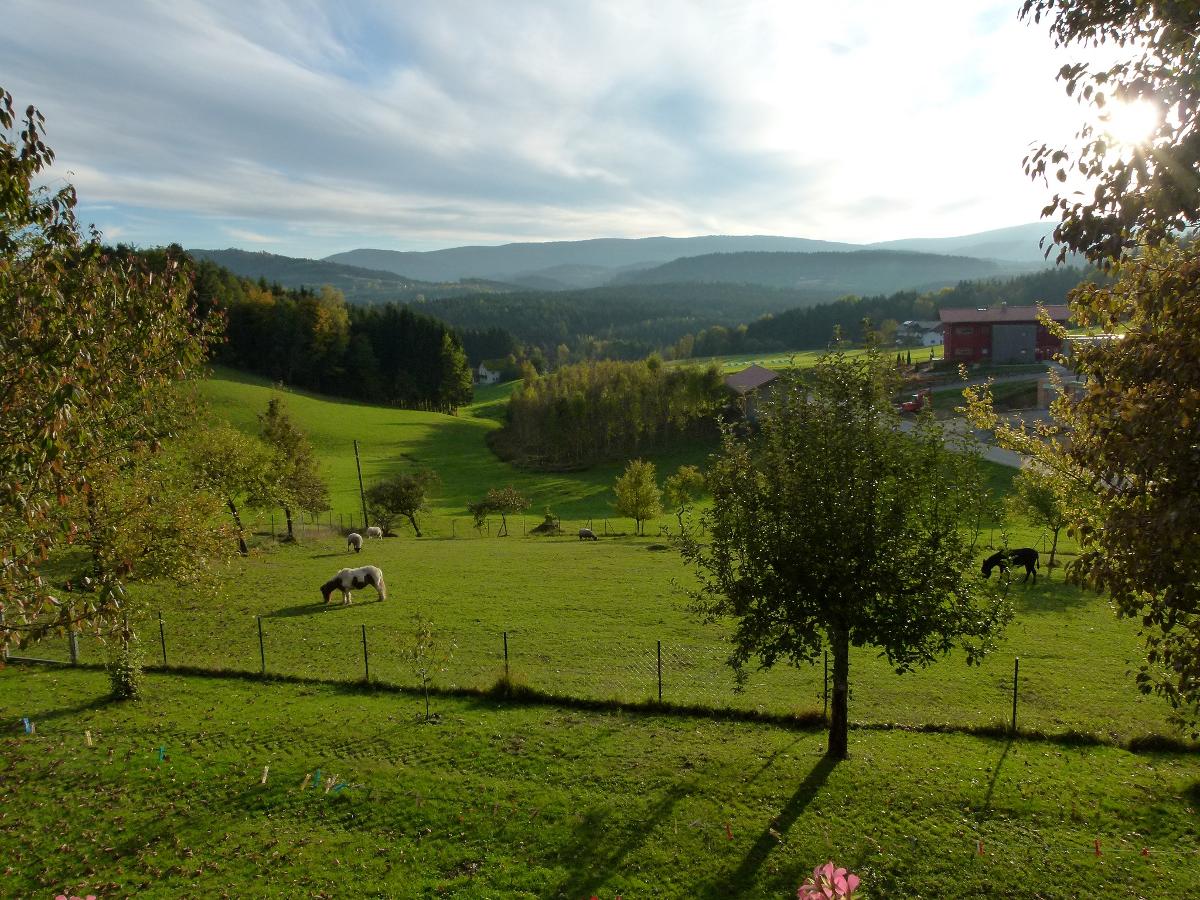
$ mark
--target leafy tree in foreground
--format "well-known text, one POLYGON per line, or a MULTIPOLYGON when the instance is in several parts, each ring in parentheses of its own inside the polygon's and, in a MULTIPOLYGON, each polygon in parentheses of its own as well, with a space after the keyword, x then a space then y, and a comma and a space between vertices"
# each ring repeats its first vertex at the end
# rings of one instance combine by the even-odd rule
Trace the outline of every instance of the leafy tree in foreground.
POLYGON ((662 495, 657 483, 654 463, 637 459, 629 462, 624 472, 617 478, 614 488, 617 511, 635 520, 635 534, 644 535, 644 522, 662 513, 662 495))
POLYGON ((921 417, 911 433, 900 432, 884 363, 876 353, 853 360, 836 353, 822 357, 804 385, 791 384, 778 391, 757 435, 742 440, 728 430, 705 478, 714 503, 701 519, 708 532, 684 534, 679 545, 684 557, 696 567, 701 587, 692 594, 694 608, 710 620, 733 619, 731 665, 741 681, 752 658, 766 669, 781 660, 795 664, 814 663, 828 646, 834 665, 828 755, 835 759, 847 756, 849 647, 876 646, 899 673, 927 664, 959 644, 972 664, 992 647, 994 635, 1010 615, 1002 599, 981 593, 970 543, 970 527, 982 496, 977 455, 966 445, 951 445, 931 416, 921 417))
POLYGON ((1082 252, 1091 260, 1106 266, 1140 241, 1154 244, 1196 224, 1200 188, 1200 4, 1167 0, 1125 0, 1119 3, 1096 0, 1025 0, 1019 16, 1037 23, 1047 19, 1056 46, 1106 45, 1117 50, 1099 69, 1086 62, 1065 64, 1057 75, 1068 93, 1093 109, 1093 120, 1078 130, 1074 147, 1051 148, 1044 144, 1024 160, 1027 174, 1042 181, 1049 172, 1062 184, 1076 172, 1088 182, 1088 191, 1056 194, 1042 214, 1060 216, 1052 238, 1060 246, 1059 261, 1070 252, 1082 252), (1154 127, 1142 142, 1121 143, 1106 120, 1140 104, 1154 115, 1154 127))
POLYGON ((381 527, 385 535, 392 533, 392 526, 397 518, 403 517, 408 519, 417 537, 421 537, 417 515, 428 510, 427 497, 429 490, 440 481, 437 473, 428 469, 421 469, 415 472, 399 474, 374 485, 366 491, 369 520, 381 527))
POLYGON ((704 475, 696 466, 684 465, 665 480, 664 489, 666 501, 675 511, 681 532, 685 530, 684 516, 703 492, 704 486, 704 475))
MULTIPOLYGON (((127 611, 126 581, 140 572, 170 571, 170 558, 195 535, 193 518, 159 530, 164 541, 144 555, 130 556, 145 524, 139 517, 104 517, 102 505, 110 502, 109 482, 147 469, 167 438, 186 423, 190 413, 175 385, 199 373, 216 325, 200 318, 191 303, 191 282, 185 265, 169 258, 156 268, 141 260, 113 260, 106 256, 96 234, 84 238, 74 216, 76 193, 69 184, 53 192, 39 186, 54 155, 44 142, 43 118, 32 106, 27 109, 18 135, 12 97, 0 88, 0 613, 0 645, 25 644, 50 632, 88 627, 104 635, 123 625, 127 611), (47 558, 83 538, 93 553, 95 589, 81 598, 63 596, 41 571, 47 558)), ((172 501, 153 512, 166 517, 186 511, 172 501)), ((207 545, 196 548, 197 561, 207 545)))
POLYGON ((497 536, 507 535, 507 515, 518 513, 526 509, 531 505, 529 499, 511 486, 500 489, 490 488, 483 502, 487 511, 500 514, 502 518, 502 527, 497 536))
MULTIPOLYGON (((1069 297, 1074 322, 1094 330, 1123 333, 1122 339, 1075 345, 1072 364, 1083 380, 1082 395, 1074 402, 1064 397, 1053 404, 1054 424, 1028 432, 1000 425, 997 439, 1037 459, 1083 499, 1072 511, 1070 530, 1078 537, 1082 552, 1066 569, 1071 580, 1108 592, 1119 615, 1140 618, 1149 652, 1137 680, 1142 691, 1158 691, 1174 705, 1179 720, 1196 728, 1200 713, 1200 496, 1195 449, 1200 440, 1200 244, 1175 241, 1200 220, 1200 4, 1149 0, 1110 4, 1085 0, 1026 0, 1021 15, 1036 22, 1046 19, 1058 46, 1104 44, 1112 50, 1105 68, 1095 71, 1083 64, 1065 65, 1058 77, 1101 117, 1120 105, 1140 101, 1157 112, 1157 123, 1146 140, 1117 146, 1106 137, 1104 122, 1079 130, 1075 148, 1037 150, 1025 164, 1032 178, 1054 171, 1061 182, 1074 170, 1088 183, 1078 197, 1055 197, 1044 213, 1061 217, 1053 238, 1066 251, 1075 251, 1112 270, 1113 284, 1079 286, 1069 297)), ((982 392, 977 392, 971 413, 977 425, 996 421, 982 392)))
POLYGON ((285 516, 288 540, 294 540, 292 506, 312 514, 321 512, 329 508, 328 486, 320 475, 314 451, 306 436, 296 428, 284 409, 281 398, 272 398, 265 413, 258 415, 262 438, 274 451, 276 469, 280 483, 280 498, 285 516))
POLYGON ((1148 653, 1137 680, 1142 691, 1158 691, 1172 703, 1180 720, 1195 727, 1200 715, 1200 493, 1196 447, 1200 445, 1200 252, 1195 248, 1166 244, 1114 265, 1114 284, 1081 288, 1072 298, 1076 317, 1083 323, 1107 332, 1124 328, 1122 338, 1075 347, 1072 362, 1086 387, 1075 401, 1064 395, 1052 404, 1053 424, 1028 430, 997 422, 986 391, 972 392, 971 414, 976 426, 995 427, 998 442, 1030 455, 1059 480, 1054 490, 1072 499, 1069 529, 1079 540, 1081 554, 1066 568, 1069 579, 1109 594, 1119 615, 1141 619, 1148 653))

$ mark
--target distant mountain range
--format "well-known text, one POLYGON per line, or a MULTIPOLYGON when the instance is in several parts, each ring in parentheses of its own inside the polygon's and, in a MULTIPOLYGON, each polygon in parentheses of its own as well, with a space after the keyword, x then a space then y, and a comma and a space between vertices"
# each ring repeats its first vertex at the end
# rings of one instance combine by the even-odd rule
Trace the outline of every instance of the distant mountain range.
POLYGON ((491 282, 485 279, 465 279, 451 283, 439 283, 416 280, 390 271, 376 270, 321 260, 295 258, 263 252, 253 252, 236 249, 214 250, 191 249, 187 251, 193 258, 209 260, 244 278, 261 279, 290 288, 306 287, 315 289, 327 284, 339 289, 350 302, 366 304, 385 301, 407 302, 420 299, 429 300, 472 293, 514 290, 513 286, 491 282))
POLYGON ((244 277, 268 279, 289 287, 334 285, 353 303, 430 300, 475 293, 523 290, 552 291, 575 290, 613 285, 688 282, 730 283, 804 289, 835 295, 935 289, 961 280, 1012 276, 1047 266, 1038 243, 1051 226, 1037 223, 949 238, 895 240, 866 245, 774 236, 707 236, 684 238, 605 239, 460 247, 424 252, 359 249, 312 260, 235 250, 192 250, 193 256, 211 260, 244 277))

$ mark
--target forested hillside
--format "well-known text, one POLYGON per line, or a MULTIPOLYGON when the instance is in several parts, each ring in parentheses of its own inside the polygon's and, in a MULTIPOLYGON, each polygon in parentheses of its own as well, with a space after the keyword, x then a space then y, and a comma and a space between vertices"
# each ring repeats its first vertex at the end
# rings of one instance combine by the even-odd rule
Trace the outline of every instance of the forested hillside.
POLYGON ((1099 280, 1102 276, 1089 269, 1060 267, 1013 278, 961 282, 953 287, 934 292, 901 291, 884 296, 848 296, 831 303, 824 303, 767 315, 734 329, 718 326, 684 336, 670 348, 670 355, 676 358, 703 357, 743 352, 818 349, 828 345, 837 329, 850 341, 863 340, 863 320, 869 320, 872 328, 912 319, 936 321, 939 309, 959 307, 980 308, 1004 302, 1014 305, 1063 304, 1068 292, 1083 280, 1099 280))
POLYGON ((960 280, 986 278, 1019 273, 1031 266, 958 256, 881 250, 863 250, 854 252, 823 252, 807 253, 761 252, 719 253, 680 259, 653 268, 627 273, 616 280, 621 283, 720 282, 763 285, 774 287, 824 290, 838 295, 861 294, 902 289, 932 289, 955 283, 960 280))
POLYGON ((637 359, 677 341, 682 336, 717 324, 730 327, 763 315, 836 299, 836 293, 820 290, 785 290, 734 284, 668 284, 660 285, 635 285, 555 292, 528 291, 449 298, 419 308, 457 328, 483 330, 491 328, 507 329, 523 344, 538 347, 553 359, 560 344, 566 347, 573 359, 592 358, 637 359))

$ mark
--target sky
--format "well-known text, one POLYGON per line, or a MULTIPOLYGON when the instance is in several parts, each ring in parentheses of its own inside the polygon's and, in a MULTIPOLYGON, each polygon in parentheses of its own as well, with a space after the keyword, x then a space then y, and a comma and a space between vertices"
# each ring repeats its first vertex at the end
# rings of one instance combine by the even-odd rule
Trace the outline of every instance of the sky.
POLYGON ((92 4, 49 0, 6 0, 6 34, 0 82, 20 107, 33 103, 47 116, 47 141, 58 154, 49 182, 78 187, 81 221, 95 224, 112 243, 258 250, 314 258, 361 247, 420 251, 460 245, 612 237, 769 234, 854 242, 959 235, 1035 221, 1052 191, 1024 176, 1020 163, 1032 144, 1068 142, 1084 116, 1054 80, 1067 55, 1054 49, 1046 28, 1017 21, 1018 0, 887 0, 694 2, 602 0, 379 2, 301 0, 92 4))

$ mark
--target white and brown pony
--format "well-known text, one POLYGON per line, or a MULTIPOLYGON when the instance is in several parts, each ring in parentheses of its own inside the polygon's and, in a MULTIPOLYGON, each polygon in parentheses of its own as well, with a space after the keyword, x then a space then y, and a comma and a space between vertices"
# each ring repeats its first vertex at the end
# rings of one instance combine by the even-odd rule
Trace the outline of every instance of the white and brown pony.
POLYGON ((351 601, 351 590, 364 588, 369 585, 375 588, 381 601, 386 600, 386 588, 382 571, 376 566, 364 566, 356 568, 343 568, 332 578, 323 584, 320 589, 325 603, 329 603, 334 590, 341 590, 343 599, 343 605, 349 605, 351 601))

